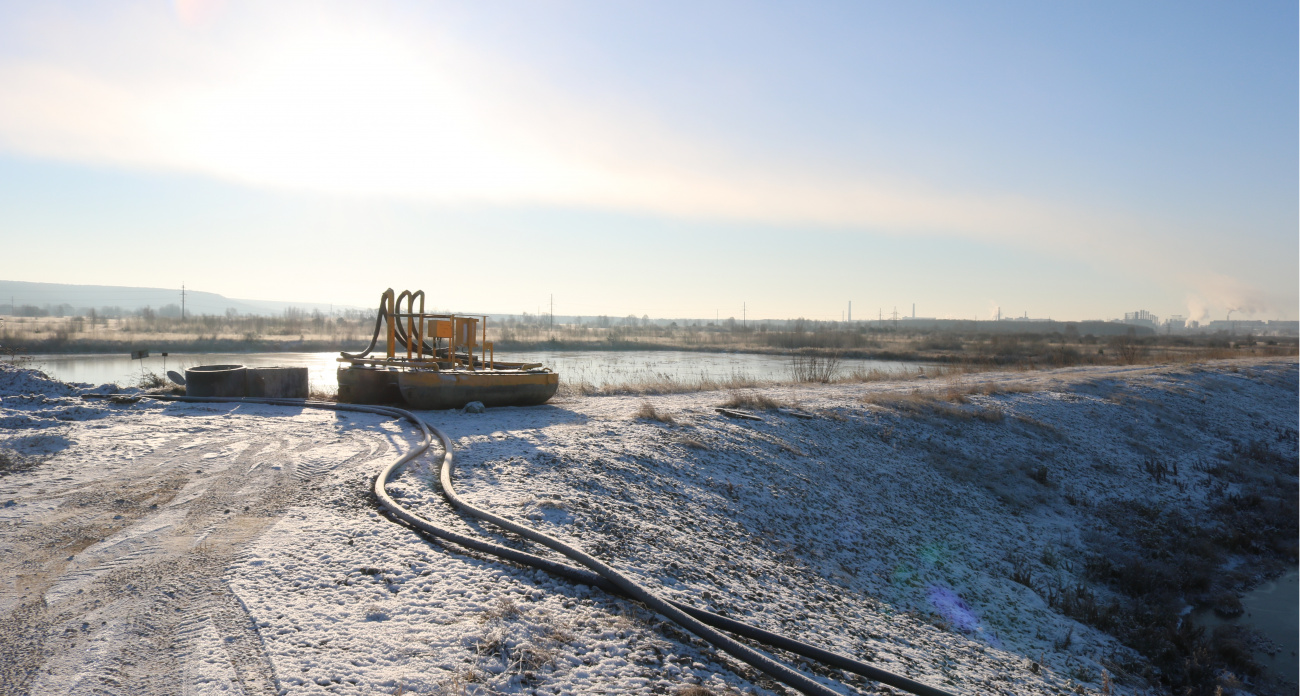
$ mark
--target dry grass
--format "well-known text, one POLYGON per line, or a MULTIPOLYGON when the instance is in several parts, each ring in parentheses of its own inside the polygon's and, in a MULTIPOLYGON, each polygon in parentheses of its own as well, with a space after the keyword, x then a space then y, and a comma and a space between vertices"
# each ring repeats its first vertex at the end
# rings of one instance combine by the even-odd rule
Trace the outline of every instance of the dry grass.
POLYGON ((970 399, 967 397, 967 393, 969 393, 950 386, 946 393, 941 398, 950 403, 965 404, 970 403, 970 399))
POLYGON ((869 405, 904 411, 913 411, 925 408, 934 403, 938 397, 932 394, 924 394, 917 389, 910 392, 889 392, 868 394, 862 397, 861 401, 869 405))
POLYGON ((739 696, 740 692, 733 688, 728 686, 723 688, 724 690, 720 692, 700 685, 687 685, 673 692, 673 696, 739 696))
POLYGON ((675 425, 678 423, 671 414, 665 411, 659 411, 648 401, 643 401, 634 416, 636 419, 645 420, 651 420, 670 425, 675 425))
POLYGON ((141 389, 158 389, 171 386, 171 382, 163 375, 158 374, 151 370, 145 368, 137 380, 136 386, 141 389))
POLYGON ((1004 383, 990 382, 973 388, 967 393, 977 393, 989 396, 1024 393, 1030 393, 1041 391, 1043 388, 1023 383, 1004 383))
POLYGON ((892 410, 911 417, 930 417, 935 416, 961 420, 979 420, 987 422, 1001 421, 1005 414, 997 408, 988 408, 970 404, 970 400, 963 394, 952 390, 942 393, 923 393, 918 390, 906 393, 883 393, 867 395, 861 399, 866 404, 880 408, 892 410))
POLYGON ((705 443, 698 439, 691 437, 681 437, 676 440, 677 443, 687 448, 699 450, 708 450, 710 449, 705 443))
POLYGON ((0 477, 13 473, 23 472, 35 467, 40 463, 40 458, 25 456, 13 450, 0 448, 0 477))
POLYGON ((583 378, 565 378, 562 374, 558 394, 564 397, 620 395, 639 395, 644 396, 699 392, 751 389, 794 385, 808 382, 834 384, 862 383, 911 380, 921 376, 932 378, 998 369, 991 366, 986 367, 963 365, 918 367, 914 370, 896 371, 874 369, 868 370, 856 370, 846 373, 839 371, 837 362, 830 370, 826 358, 816 358, 818 369, 812 370, 810 359, 801 357, 803 368, 796 367, 793 359, 790 379, 759 379, 740 372, 721 378, 704 375, 694 378, 677 379, 669 375, 651 375, 630 377, 619 381, 599 384, 583 378))
POLYGON ((733 392, 726 401, 719 406, 723 408, 729 408, 755 410, 768 411, 791 407, 790 403, 775 399, 760 393, 746 391, 746 392, 733 392))
POLYGON ((797 456, 806 456, 804 452, 797 447, 777 438, 775 442, 780 450, 783 452, 797 456))
POLYGON ((311 387, 308 394, 308 399, 318 401, 328 401, 330 402, 337 401, 337 387, 333 388, 311 387))
POLYGON ((741 374, 734 374, 729 377, 717 378, 703 376, 692 379, 676 379, 667 375, 658 375, 599 385, 584 379, 565 380, 562 375, 558 393, 562 396, 570 396, 642 395, 646 396, 748 388, 757 388, 776 385, 781 382, 761 380, 741 374))
POLYGON ((478 619, 480 623, 486 623, 490 621, 516 617, 520 615, 520 610, 516 604, 508 597, 501 597, 494 606, 486 610, 479 615, 478 619))

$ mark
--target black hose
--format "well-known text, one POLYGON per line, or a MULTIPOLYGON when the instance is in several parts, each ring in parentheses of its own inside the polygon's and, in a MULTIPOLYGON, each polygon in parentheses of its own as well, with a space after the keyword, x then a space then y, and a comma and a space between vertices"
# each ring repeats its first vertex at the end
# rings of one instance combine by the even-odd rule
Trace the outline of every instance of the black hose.
POLYGON ((381 294, 379 310, 376 319, 374 331, 372 338, 366 349, 359 353, 353 354, 345 352, 339 352, 343 357, 356 359, 363 358, 371 353, 377 344, 383 320, 387 314, 385 300, 393 291, 390 288, 381 294))
POLYGON ((697 608, 656 596, 598 560, 545 534, 484 511, 466 502, 456 494, 450 479, 454 455, 449 437, 408 411, 392 407, 307 401, 299 399, 199 397, 147 393, 141 396, 165 401, 254 403, 379 414, 407 420, 421 430, 422 442, 386 466, 375 479, 374 494, 392 516, 418 530, 474 550, 490 554, 522 565, 535 567, 565 578, 637 600, 717 647, 785 684, 808 694, 830 695, 838 692, 709 627, 716 627, 921 696, 954 696, 951 692, 924 684, 848 657, 697 608), (440 478, 444 494, 453 505, 469 514, 549 547, 591 569, 585 570, 441 528, 408 510, 387 494, 385 487, 400 467, 426 452, 435 435, 444 449, 440 478))
MULTIPOLYGON (((408 336, 400 321, 389 315, 385 300, 393 292, 391 288, 381 294, 373 335, 367 347, 359 353, 340 352, 341 357, 353 359, 364 359, 376 348, 383 322, 388 319, 394 326, 395 343, 403 349, 411 349, 411 340, 408 336)), ((447 357, 447 349, 440 349, 426 341, 424 336, 416 337, 423 349, 423 353, 438 357, 447 357)), ((408 291, 404 291, 395 300, 394 304, 396 313, 401 313, 398 305, 403 297, 412 294, 408 291)))

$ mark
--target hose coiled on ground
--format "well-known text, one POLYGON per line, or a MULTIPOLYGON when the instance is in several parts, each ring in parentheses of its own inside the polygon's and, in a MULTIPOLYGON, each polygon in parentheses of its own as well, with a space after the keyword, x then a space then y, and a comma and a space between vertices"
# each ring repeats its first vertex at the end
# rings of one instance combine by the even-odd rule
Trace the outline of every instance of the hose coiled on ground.
POLYGON ((210 403, 250 403, 378 414, 406 420, 421 430, 422 442, 386 466, 376 477, 373 490, 376 497, 392 517, 430 535, 472 549, 634 599, 642 603, 720 649, 777 680, 804 693, 831 696, 839 692, 714 629, 719 628, 921 696, 954 696, 952 693, 867 664, 854 659, 691 606, 658 597, 599 560, 552 537, 476 507, 459 497, 450 480, 454 459, 452 443, 443 432, 427 424, 407 410, 392 407, 309 401, 298 399, 198 397, 146 393, 143 397, 166 401, 210 403), (404 465, 425 453, 436 436, 444 451, 440 472, 441 489, 452 505, 468 514, 546 546, 589 568, 582 569, 444 529, 405 508, 386 493, 386 485, 404 465))

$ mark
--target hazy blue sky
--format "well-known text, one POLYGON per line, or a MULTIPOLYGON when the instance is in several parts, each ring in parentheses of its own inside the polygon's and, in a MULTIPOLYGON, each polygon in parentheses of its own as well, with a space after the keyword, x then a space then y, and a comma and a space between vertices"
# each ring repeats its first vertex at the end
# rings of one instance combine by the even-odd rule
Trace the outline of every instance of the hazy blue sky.
POLYGON ((368 305, 385 286, 426 289, 439 307, 482 312, 536 311, 554 293, 557 313, 671 316, 748 316, 838 318, 850 299, 859 318, 916 306, 920 316, 988 318, 995 313, 1066 319, 1111 318, 1142 307, 1162 316, 1296 318, 1300 308, 1297 11, 1296 2, 754 3, 185 2, 0 2, 0 279, 54 282, 180 286, 242 297, 368 305))

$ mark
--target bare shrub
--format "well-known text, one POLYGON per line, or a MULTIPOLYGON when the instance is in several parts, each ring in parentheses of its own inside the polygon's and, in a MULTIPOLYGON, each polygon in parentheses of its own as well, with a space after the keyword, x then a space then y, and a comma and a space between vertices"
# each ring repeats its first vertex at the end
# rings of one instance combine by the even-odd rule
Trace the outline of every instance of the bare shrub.
POLYGON ((1130 365, 1136 363, 1145 356, 1146 350, 1136 337, 1135 331, 1130 329, 1128 335, 1114 337, 1110 343, 1111 347, 1116 353, 1121 363, 1130 365))
POLYGON ((145 369, 137 380, 136 387, 143 389, 158 389, 170 386, 170 381, 164 376, 147 369, 145 369))
POLYGON ((1016 555, 1010 559, 1013 567, 1009 577, 1012 581, 1033 589, 1033 578, 1032 569, 1027 559, 1022 555, 1016 555))
POLYGON ((790 372, 794 382, 830 383, 835 380, 839 367, 840 359, 838 351, 828 354, 824 354, 808 351, 798 351, 791 354, 790 372))
POLYGON ((670 425, 677 425, 675 418, 670 413, 658 411, 649 401, 643 401, 634 416, 636 419, 647 420, 651 420, 670 425))

